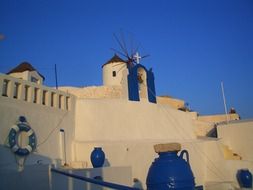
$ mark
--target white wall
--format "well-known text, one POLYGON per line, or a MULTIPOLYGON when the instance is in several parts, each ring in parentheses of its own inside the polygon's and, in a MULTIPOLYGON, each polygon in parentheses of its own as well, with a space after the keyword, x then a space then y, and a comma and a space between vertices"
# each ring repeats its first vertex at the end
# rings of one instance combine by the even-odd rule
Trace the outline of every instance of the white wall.
POLYGON ((42 85, 43 83, 43 78, 39 75, 37 71, 23 71, 25 72, 20 72, 8 74, 11 76, 16 78, 21 79, 28 81, 32 82, 31 81, 31 77, 33 77, 37 79, 39 81, 36 83, 42 85))
POLYGON ((61 110, 40 105, 24 102, 20 102, 19 100, 11 99, 4 97, 0 97, 0 111, 1 119, 0 117, 1 129, 1 134, 0 132, 1 139, 1 145, 7 145, 6 138, 7 140, 10 129, 17 121, 19 116, 25 116, 31 127, 35 132, 37 138, 37 142, 38 146, 34 154, 41 154, 49 157, 53 159, 58 159, 62 157, 60 150, 60 139, 59 141, 60 134, 59 129, 61 128, 65 129, 66 133, 67 141, 67 149, 70 153, 71 145, 71 140, 73 139, 74 127, 74 116, 73 112, 61 110), (38 145, 42 143, 42 145, 38 145))
MULTIPOLYGON (((75 123, 74 119, 75 111, 75 97, 69 94, 30 82, 18 79, 5 75, 0 75, 0 122, 0 146, 8 146, 8 135, 11 128, 18 120, 20 116, 25 116, 28 122, 35 133, 37 138, 37 150, 32 154, 37 155, 43 155, 44 157, 40 158, 36 157, 36 159, 43 159, 47 157, 51 159, 63 159, 62 146, 60 140, 60 128, 64 129, 66 133, 66 138, 67 152, 71 152, 71 144, 74 137, 74 133, 75 123), (41 101, 42 97, 38 92, 37 102, 34 102, 32 93, 35 88, 37 88, 39 93, 43 91, 41 90, 46 90, 49 94, 54 93, 55 104, 51 107, 50 98, 46 100, 46 104, 44 106, 41 101), (8 92, 8 96, 2 96, 2 88, 3 80, 9 80, 8 92), (16 98, 13 97, 13 84, 17 82, 20 84, 20 92, 18 97, 16 98), (29 86, 31 91, 28 99, 24 101, 24 94, 22 90, 21 90, 25 85, 29 86), (65 105, 62 101, 62 107, 59 107, 59 99, 60 95, 63 98, 69 98, 68 110, 65 105)), ((9 161, 5 159, 5 162, 1 162, 1 165, 9 161)), ((27 159, 27 161, 36 162, 36 160, 31 160, 27 159)), ((71 154, 68 154, 68 160, 70 160, 71 154)), ((3 151, 0 151, 1 158, 3 154, 3 151)), ((12 154, 13 158, 16 155, 12 154)))
POLYGON ((233 151, 241 156, 243 160, 249 160, 253 161, 253 156, 252 152, 253 148, 253 137, 252 139, 253 131, 253 120, 248 120, 250 121, 245 120, 245 121, 232 122, 226 125, 222 125, 217 127, 218 133, 219 138, 222 138, 225 145, 228 145, 233 151))
MULTIPOLYGON (((220 188, 222 187, 216 188, 218 187, 213 184, 219 185, 219 183, 223 184, 224 182, 227 183, 231 184, 234 188, 238 188, 239 186, 236 176, 238 170, 246 168, 253 172, 253 166, 252 161, 240 160, 228 160, 224 158, 223 149, 223 139, 218 139, 220 140, 206 142, 205 145, 204 157, 205 157, 205 182, 211 186, 207 189, 229 189, 227 188, 220 188), (209 183, 214 181, 214 184, 209 183), (215 186, 213 188, 212 185, 213 185, 215 186)), ((252 155, 252 152, 248 154, 252 155)))
MULTIPOLYGON (((175 142, 175 141, 166 140, 148 141, 123 141, 107 142, 103 141, 93 142, 86 142, 76 141, 73 150, 75 150, 75 160, 84 160, 88 161, 88 167, 92 167, 90 160, 90 155, 94 147, 98 146, 102 147, 104 152, 105 152, 106 158, 105 166, 132 166, 132 174, 133 178, 139 179, 143 187, 147 186, 146 185, 146 179, 149 167, 156 157, 158 157, 154 150, 153 145, 161 143, 175 142)), ((189 142, 180 140, 177 141, 182 144, 182 149, 188 150, 190 158, 190 164, 194 174, 195 178, 195 182, 199 185, 204 183, 205 177, 205 157, 201 154, 204 150, 204 144, 206 143, 199 140, 194 140, 189 142)))
MULTIPOLYGON (((182 143, 183 147, 189 151, 190 155, 190 163, 196 179, 196 184, 201 185, 207 182, 217 182, 226 181, 235 186, 238 186, 235 176, 238 169, 244 167, 252 169, 249 162, 241 161, 235 161, 225 160, 223 153, 223 139, 207 138, 196 139, 194 133, 195 125, 195 121, 190 113, 179 111, 168 106, 153 104, 146 102, 133 102, 122 99, 92 100, 82 99, 78 99, 77 102, 75 141, 73 149, 74 160, 79 161, 86 161, 91 168, 91 165, 89 156, 94 146, 100 146, 104 149, 107 159, 107 164, 114 166, 132 166, 133 173, 133 177, 141 180, 144 185, 148 169, 155 157, 157 157, 153 149, 153 145, 158 143, 177 142, 182 143)), ((250 141, 251 128, 240 133, 242 138, 245 137, 245 143, 250 141), (244 133, 249 133, 245 136, 244 133)), ((237 146, 242 147, 241 142, 233 141, 237 146)), ((248 155, 252 156, 251 152, 247 152, 248 155)), ((227 185, 220 184, 226 188, 227 185)), ((236 140, 236 136, 232 138, 236 140)), ((248 148, 253 148, 249 145, 248 148)))
POLYGON ((122 99, 101 99, 99 100, 77 99, 76 116, 75 115, 76 122, 76 128, 75 139, 79 141, 103 141, 134 140, 142 140, 149 139, 156 140, 171 139, 169 140, 178 139, 191 139, 195 138, 192 122, 190 114, 170 108, 171 107, 145 102, 139 102, 129 101, 122 99))
MULTIPOLYGON (((94 146, 102 146, 107 156, 107 164, 111 166, 131 166, 133 171, 133 177, 140 180, 145 187, 145 181, 148 169, 155 157, 157 156, 153 149, 153 145, 157 143, 178 142, 184 143, 189 150, 191 144, 186 143, 191 142, 196 140, 194 133, 191 114, 176 110, 167 106, 154 104, 146 102, 134 102, 121 99, 94 100, 82 99, 77 99, 76 116, 76 122, 75 141, 73 149, 74 161, 87 161, 90 168, 91 167, 90 158, 90 154, 94 146)), ((195 174, 198 178, 197 183, 201 184, 203 182, 204 170, 203 162, 199 163, 197 158, 193 155, 192 163, 195 170, 195 174)))

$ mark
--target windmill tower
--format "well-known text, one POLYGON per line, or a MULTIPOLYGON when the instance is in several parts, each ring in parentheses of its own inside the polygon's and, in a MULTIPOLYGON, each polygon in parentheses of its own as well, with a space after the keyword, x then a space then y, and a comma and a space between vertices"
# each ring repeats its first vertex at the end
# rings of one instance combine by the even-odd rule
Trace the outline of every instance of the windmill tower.
POLYGON ((127 63, 116 54, 102 66, 103 72, 103 85, 106 86, 113 86, 117 85, 118 86, 122 84, 123 72, 127 67, 127 63))
POLYGON ((120 51, 112 49, 117 53, 125 58, 125 61, 116 54, 108 61, 102 66, 103 72, 103 86, 122 86, 122 97, 127 98, 131 101, 146 101, 156 103, 156 97, 154 79, 154 75, 151 69, 147 70, 142 64, 141 65, 139 60, 146 57, 150 55, 140 56, 138 52, 132 50, 130 54, 127 49, 126 44, 123 37, 121 42, 115 34, 114 36, 122 50, 120 51))

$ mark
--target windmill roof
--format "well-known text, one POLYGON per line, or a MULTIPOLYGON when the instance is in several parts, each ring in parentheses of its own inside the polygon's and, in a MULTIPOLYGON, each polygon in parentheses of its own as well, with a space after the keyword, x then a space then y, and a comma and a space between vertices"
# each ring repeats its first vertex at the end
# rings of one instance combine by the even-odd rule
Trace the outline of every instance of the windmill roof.
POLYGON ((36 71, 43 79, 44 81, 45 77, 38 72, 30 63, 26 62, 23 62, 20 64, 19 65, 8 72, 5 74, 18 73, 26 71, 36 71))
POLYGON ((115 62, 122 62, 126 63, 127 62, 122 59, 116 54, 114 54, 114 56, 104 64, 101 66, 103 67, 107 64, 109 64, 115 62))

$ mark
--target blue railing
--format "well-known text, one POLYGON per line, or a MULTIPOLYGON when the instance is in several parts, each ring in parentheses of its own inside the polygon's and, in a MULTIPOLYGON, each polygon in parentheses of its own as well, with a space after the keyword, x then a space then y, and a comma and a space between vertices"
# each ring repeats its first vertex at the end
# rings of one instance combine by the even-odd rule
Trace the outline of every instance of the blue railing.
POLYGON ((51 172, 54 172, 60 174, 77 179, 90 183, 98 185, 105 187, 107 187, 118 190, 141 190, 138 188, 130 187, 123 185, 121 185, 113 183, 100 180, 90 178, 76 175, 74 174, 72 174, 68 172, 63 171, 53 168, 51 168, 51 172))

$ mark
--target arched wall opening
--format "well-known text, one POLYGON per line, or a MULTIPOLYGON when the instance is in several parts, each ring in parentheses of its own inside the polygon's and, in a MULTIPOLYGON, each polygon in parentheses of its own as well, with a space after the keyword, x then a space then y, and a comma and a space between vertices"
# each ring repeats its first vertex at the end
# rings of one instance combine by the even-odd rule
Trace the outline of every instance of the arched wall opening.
POLYGON ((147 98, 147 74, 144 68, 140 67, 137 70, 138 87, 139 93, 139 97, 142 98, 147 98))

